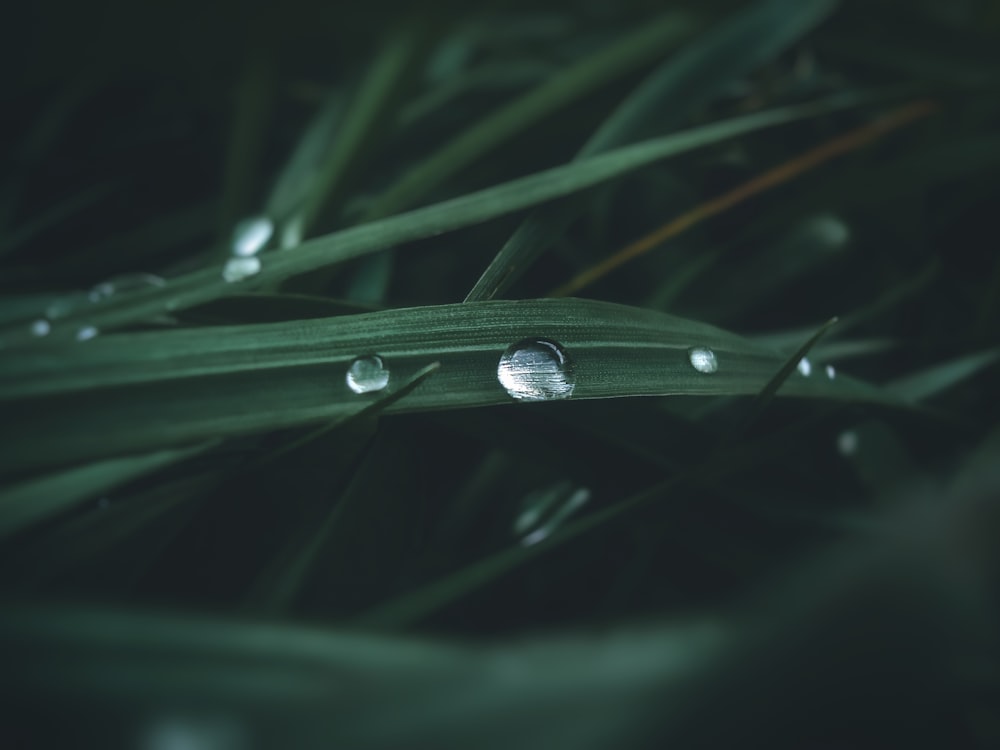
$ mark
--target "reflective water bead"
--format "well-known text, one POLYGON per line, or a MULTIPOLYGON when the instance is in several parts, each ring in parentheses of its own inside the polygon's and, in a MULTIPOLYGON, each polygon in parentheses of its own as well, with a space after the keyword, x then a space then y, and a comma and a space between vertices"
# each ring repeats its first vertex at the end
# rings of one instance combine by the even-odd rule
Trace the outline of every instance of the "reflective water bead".
POLYGON ((807 377, 811 375, 812 369, 811 363, 807 357, 803 357, 797 364, 797 369, 800 374, 807 377))
POLYGON ((75 336, 76 340, 82 342, 95 338, 99 332, 97 328, 91 325, 87 325, 78 329, 75 336))
POLYGON ((231 248, 233 255, 240 257, 251 257, 260 252, 271 238, 274 231, 274 224, 268 217, 258 216, 245 219, 237 223, 234 228, 231 248))
POLYGON ((40 318, 31 323, 30 328, 32 335, 39 337, 47 336, 51 330, 51 326, 50 321, 44 318, 40 318))
POLYGON ((520 401, 543 401, 569 398, 575 389, 575 376, 573 364, 563 347, 557 342, 542 338, 530 338, 514 343, 504 352, 497 365, 497 376, 500 383, 511 397, 520 401))
POLYGON ((688 352, 688 356, 691 366, 699 372, 708 374, 715 373, 718 369, 718 363, 714 351, 706 347, 693 347, 688 352))
POLYGON ((828 379, 833 380, 836 376, 836 371, 833 365, 826 365, 825 369, 825 373, 828 379))
POLYGON ((353 360, 346 373, 346 382, 348 386, 354 393, 359 394, 381 391, 387 387, 391 375, 380 356, 372 354, 358 357, 353 360))
POLYGON ((225 265, 222 274, 224 280, 229 283, 238 282, 255 275, 261 271, 261 262, 259 258, 255 257, 237 257, 229 260, 225 265))

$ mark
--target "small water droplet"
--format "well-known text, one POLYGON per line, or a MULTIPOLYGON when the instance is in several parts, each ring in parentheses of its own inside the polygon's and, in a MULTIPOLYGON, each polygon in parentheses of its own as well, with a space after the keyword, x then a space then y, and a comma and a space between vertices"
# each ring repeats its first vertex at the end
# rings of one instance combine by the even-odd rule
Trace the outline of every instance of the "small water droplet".
POLYGON ((507 348, 498 363, 497 376, 500 383, 510 396, 520 401, 542 401, 569 398, 575 389, 575 376, 573 364, 563 347, 555 341, 539 338, 523 339, 507 348))
POLYGON ((714 373, 718 370, 718 362, 714 351, 706 347, 695 347, 688 350, 688 355, 690 363, 698 372, 709 374, 714 373))
POLYGON ((95 338, 99 332, 97 328, 91 325, 87 325, 78 329, 75 336, 76 340, 82 342, 95 338))
POLYGON ((521 540, 522 546, 529 546, 539 543, 550 536, 571 516, 588 502, 591 496, 591 492, 587 487, 576 489, 546 522, 533 531, 525 535, 521 540))
POLYGON ((851 231, 847 224, 839 217, 829 214, 822 214, 812 219, 810 228, 814 236, 823 245, 832 250, 836 250, 845 247, 851 238, 851 231))
POLYGON ((800 374, 806 377, 810 376, 812 372, 812 367, 811 363, 807 357, 803 357, 797 364, 797 369, 800 374))
POLYGON ((354 393, 359 394, 382 391, 388 384, 391 375, 380 356, 372 354, 355 358, 347 370, 346 379, 347 385, 354 393))
POLYGON ((825 373, 828 379, 833 380, 836 376, 836 371, 833 365, 826 365, 825 369, 825 373))
POLYGON ((857 432, 853 430, 846 430, 841 432, 837 439, 837 448, 840 454, 844 456, 850 456, 855 454, 857 450, 859 441, 857 432))
POLYGON ((163 278, 154 274, 142 272, 135 272, 117 275, 96 285, 89 291, 88 296, 91 302, 98 302, 114 295, 133 292, 152 287, 163 287, 166 283, 163 278))
POLYGON ((273 235, 274 227, 273 223, 268 217, 258 216, 245 219, 237 223, 233 231, 231 250, 233 255, 244 258, 254 256, 262 250, 273 235))
POLYGON ((32 335, 38 337, 43 337, 49 334, 51 330, 51 326, 50 321, 44 318, 40 318, 31 323, 30 328, 32 335))
POLYGON ((252 257, 238 257, 229 259, 224 267, 222 274, 223 279, 229 283, 238 282, 255 275, 261 271, 261 262, 259 258, 250 256, 252 257))

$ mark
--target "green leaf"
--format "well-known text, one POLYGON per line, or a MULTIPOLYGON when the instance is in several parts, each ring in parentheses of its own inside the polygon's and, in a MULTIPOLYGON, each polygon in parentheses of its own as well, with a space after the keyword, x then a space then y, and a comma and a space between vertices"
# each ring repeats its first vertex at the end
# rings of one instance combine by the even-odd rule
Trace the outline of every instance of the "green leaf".
MULTIPOLYGON (((754 131, 873 101, 873 93, 848 93, 808 103, 761 112, 703 126, 626 147, 427 207, 309 240, 291 251, 266 256, 262 271, 238 287, 243 292, 255 286, 274 284, 289 277, 419 239, 478 223, 591 187, 662 159, 754 131)), ((234 285, 222 280, 221 268, 207 268, 174 279, 163 288, 107 300, 68 317, 62 327, 55 327, 48 340, 71 340, 75 334, 74 323, 92 325, 102 330, 199 304, 234 292, 234 285)), ((32 338, 20 327, 3 329, 0 343, 24 343, 32 338)))
POLYGON ((0 489, 0 538, 13 534, 27 527, 71 509, 90 499, 149 473, 202 452, 215 444, 211 442, 197 447, 161 451, 146 455, 124 457, 85 465, 0 489))
MULTIPOLYGON (((697 38, 651 73, 616 109, 602 124, 577 154, 578 160, 656 132, 669 131, 717 94, 724 86, 768 60, 826 18, 836 6, 834 0, 763 0, 730 17, 697 38)), ((509 287, 546 247, 562 234, 579 213, 578 207, 548 208, 529 216, 518 228, 492 261, 467 296, 466 301, 492 299, 509 287)))
MULTIPOLYGON (((0 374, 0 415, 5 433, 19 437, 11 442, 0 464, 6 472, 148 450, 219 436, 326 421, 350 415, 366 402, 346 386, 345 373, 354 357, 377 352, 389 369, 393 383, 404 382, 432 361, 441 362, 440 372, 387 412, 445 409, 512 403, 497 377, 499 357, 515 342, 540 336, 560 342, 572 359, 576 380, 574 399, 650 395, 732 395, 757 393, 783 364, 785 356, 709 325, 641 309, 594 301, 545 299, 432 306, 299 322, 100 336, 84 344, 26 350, 0 374), (719 364, 717 373, 696 372, 688 359, 690 347, 711 347, 719 364)), ((786 395, 896 403, 892 395, 849 378, 793 378, 781 391, 786 395)))

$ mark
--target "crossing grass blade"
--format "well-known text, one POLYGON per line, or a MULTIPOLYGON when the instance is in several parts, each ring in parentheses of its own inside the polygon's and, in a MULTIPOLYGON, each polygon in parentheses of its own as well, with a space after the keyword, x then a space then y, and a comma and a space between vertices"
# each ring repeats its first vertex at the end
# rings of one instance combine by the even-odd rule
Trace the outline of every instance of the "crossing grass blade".
MULTIPOLYGON (((752 5, 704 33, 646 77, 601 125, 577 154, 577 159, 585 158, 653 133, 654 126, 661 133, 672 129, 683 122, 684 118, 715 96, 723 86, 746 74, 796 40, 827 17, 836 5, 830 0, 799 2, 792 0, 765 0, 752 5)), ((525 220, 490 263, 467 296, 466 301, 492 299, 509 287, 543 250, 564 233, 578 213, 571 207, 550 207, 534 213, 525 220)))
MULTIPOLYGON (((181 276, 162 287, 151 291, 113 298, 69 315, 46 340, 72 340, 78 325, 92 325, 103 331, 161 314, 176 311, 239 291, 246 292, 257 286, 272 285, 292 276, 389 248, 400 244, 476 224, 589 188, 657 161, 755 131, 882 99, 887 93, 854 92, 734 118, 628 146, 444 202, 306 241, 292 252, 277 253, 267 258, 260 273, 237 286, 223 281, 220 267, 208 268, 181 276)), ((21 326, 0 330, 0 343, 22 344, 33 339, 21 326)))

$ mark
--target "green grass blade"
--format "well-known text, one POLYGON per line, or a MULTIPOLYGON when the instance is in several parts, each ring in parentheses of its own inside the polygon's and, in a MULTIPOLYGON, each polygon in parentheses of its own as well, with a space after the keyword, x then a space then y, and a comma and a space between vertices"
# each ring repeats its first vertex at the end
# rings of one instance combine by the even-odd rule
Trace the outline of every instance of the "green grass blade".
MULTIPOLYGON (((247 291, 255 286, 274 284, 292 276, 389 248, 398 244, 473 225, 594 186, 654 162, 744 134, 885 98, 871 93, 850 93, 837 95, 809 103, 784 107, 718 122, 630 146, 545 171, 455 199, 307 241, 293 251, 274 254, 266 259, 261 272, 239 286, 239 291, 247 291)), ((64 327, 55 327, 47 340, 71 340, 76 330, 72 323, 93 325, 102 330, 196 305, 234 292, 234 285, 223 282, 218 266, 187 274, 156 290, 109 300, 68 318, 64 327)), ((4 329, 0 342, 14 344, 33 340, 19 327, 4 329)))
MULTIPOLYGON (((393 383, 406 381, 430 362, 441 362, 441 370, 400 403, 390 405, 388 412, 445 409, 513 403, 496 376, 502 352, 519 340, 541 336, 561 342, 572 358, 576 380, 574 399, 650 395, 746 395, 758 393, 785 361, 785 356, 712 326, 638 308, 578 299, 471 302, 297 322, 102 336, 86 344, 25 350, 0 376, 0 415, 5 433, 14 437, 1 461, 7 471, 149 450, 217 436, 327 421, 349 415, 365 402, 344 383, 348 365, 358 356, 377 352, 389 369, 393 383), (711 347, 718 363, 717 373, 697 372, 688 360, 690 347, 711 347)), ((780 391, 785 395, 896 403, 892 395, 849 378, 795 377, 780 391)))
POLYGON ((428 191, 501 144, 546 116, 588 93, 661 55, 672 43, 690 32, 693 23, 687 14, 671 12, 643 26, 634 33, 619 40, 603 52, 572 66, 465 131, 440 151, 413 167, 388 191, 380 197, 368 214, 372 219, 390 215, 412 204, 428 191))
POLYGON ((895 380, 886 387, 900 397, 913 402, 923 401, 951 388, 965 380, 975 376, 993 365, 1000 359, 1000 349, 992 349, 957 358, 895 380))
POLYGON ((0 538, 14 534, 32 525, 76 507, 100 494, 171 464, 202 452, 215 443, 211 443, 190 448, 160 451, 152 454, 112 459, 67 470, 0 489, 0 538))
MULTIPOLYGON (((768 60, 826 18, 836 5, 832 0, 764 0, 731 17, 701 36, 650 74, 601 125, 578 153, 577 159, 585 158, 645 135, 673 129, 688 115, 716 95, 722 87, 768 60)), ((562 234, 579 212, 570 207, 543 211, 528 217, 491 262, 467 296, 466 301, 492 299, 509 287, 551 242, 562 234)))

